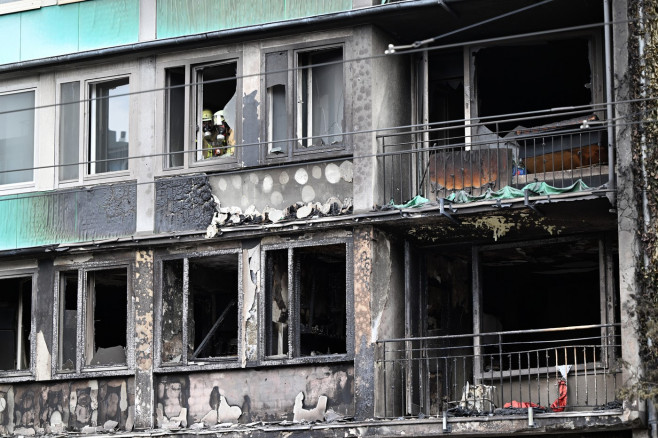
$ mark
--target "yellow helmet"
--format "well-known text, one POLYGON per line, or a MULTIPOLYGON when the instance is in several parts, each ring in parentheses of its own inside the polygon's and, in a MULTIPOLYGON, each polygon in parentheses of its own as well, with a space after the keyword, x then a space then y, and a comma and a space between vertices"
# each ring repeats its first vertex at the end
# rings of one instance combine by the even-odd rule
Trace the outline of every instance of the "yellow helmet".
POLYGON ((209 109, 204 109, 202 113, 202 121, 212 121, 213 119, 213 114, 211 110, 209 109))

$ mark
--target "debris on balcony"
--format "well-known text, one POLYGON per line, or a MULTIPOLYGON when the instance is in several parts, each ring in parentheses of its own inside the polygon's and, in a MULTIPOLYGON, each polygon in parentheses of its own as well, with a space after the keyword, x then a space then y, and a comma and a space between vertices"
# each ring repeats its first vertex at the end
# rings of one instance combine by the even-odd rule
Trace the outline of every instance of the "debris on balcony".
POLYGON ((541 196, 568 193, 574 193, 583 191, 592 190, 580 179, 569 186, 561 188, 552 186, 544 182, 534 182, 526 185, 520 189, 509 186, 504 187, 500 190, 494 191, 487 189, 485 193, 480 195, 472 195, 465 191, 454 192, 445 198, 447 201, 457 203, 466 203, 487 200, 524 198, 526 189, 531 196, 541 196))
POLYGON ((262 212, 258 211, 254 205, 249 206, 244 212, 238 206, 222 207, 218 198, 213 196, 216 210, 211 222, 206 231, 206 238, 211 238, 219 235, 220 227, 238 225, 265 224, 272 224, 299 219, 313 219, 322 217, 343 215, 352 213, 352 198, 347 198, 342 201, 335 197, 330 197, 325 203, 315 202, 298 202, 289 206, 283 210, 267 207, 262 212))

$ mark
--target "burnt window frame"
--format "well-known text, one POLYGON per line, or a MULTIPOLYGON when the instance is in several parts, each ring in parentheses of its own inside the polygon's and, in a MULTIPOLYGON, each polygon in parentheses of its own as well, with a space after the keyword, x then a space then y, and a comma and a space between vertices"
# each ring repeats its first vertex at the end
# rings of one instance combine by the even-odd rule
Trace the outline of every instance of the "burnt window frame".
MULTIPOLYGON (((619 324, 618 318, 619 292, 614 270, 616 266, 613 237, 605 233, 588 234, 504 243, 479 245, 475 244, 463 246, 464 250, 468 247, 471 257, 470 267, 471 271, 470 289, 473 308, 471 325, 473 334, 488 333, 481 330, 484 316, 483 297, 487 292, 483 290, 483 274, 481 264, 481 252, 486 251, 493 251, 509 248, 535 247, 553 244, 561 244, 588 241, 597 241, 598 245, 599 296, 600 314, 599 321, 594 325, 619 324)), ((615 361, 619 356, 618 347, 604 347, 603 339, 614 337, 619 338, 621 329, 616 325, 609 328, 601 327, 601 347, 606 353, 601 360, 596 361, 596 369, 607 369, 615 366, 615 361)), ((483 360, 479 358, 474 360, 474 377, 483 380, 490 379, 491 372, 485 370, 483 360)), ((514 368, 504 371, 506 377, 513 376, 526 376, 532 374, 532 369, 514 368)), ((476 359, 481 352, 480 339, 474 335, 472 349, 476 359)), ((449 256, 451 245, 443 248, 437 246, 436 251, 445 256, 449 256)), ((428 292, 425 288, 424 294, 425 298, 420 302, 421 308, 425 303, 428 292)), ((594 369, 594 365, 588 361, 585 365, 588 370, 594 369)), ((555 365, 548 365, 549 372, 556 372, 555 365)), ((424 326, 423 336, 428 335, 424 326)), ((414 325, 414 321, 408 321, 409 325, 414 325)), ((427 314, 423 314, 422 318, 427 318, 427 314)), ((497 371, 493 374, 498 377, 497 371)), ((542 364, 541 369, 546 369, 542 364)))
POLYGON ((0 272, 0 280, 8 280, 18 278, 31 278, 31 292, 30 297, 31 301, 29 345, 30 351, 30 358, 26 368, 19 370, 0 370, 0 377, 3 381, 8 382, 28 381, 35 379, 35 372, 36 362, 35 358, 36 352, 36 344, 35 340, 36 336, 36 312, 37 298, 36 294, 37 286, 37 273, 36 269, 14 269, 0 272))
MULTIPOLYGON (((240 167, 243 153, 242 149, 242 107, 243 95, 242 91, 243 59, 242 51, 238 50, 209 55, 205 53, 187 58, 180 58, 158 62, 156 76, 156 81, 164 90, 156 96, 156 117, 155 141, 162 155, 161 159, 156 160, 158 171, 162 174, 186 173, 202 170, 230 170, 240 167), (198 98, 198 88, 202 87, 202 83, 197 83, 198 72, 204 68, 209 68, 234 63, 236 64, 235 126, 231 126, 235 140, 234 153, 231 157, 212 157, 205 159, 197 159, 198 150, 196 146, 197 140, 197 128, 202 129, 201 120, 196 120, 197 110, 202 104, 198 98), (172 110, 169 72, 182 69, 183 83, 174 85, 175 89, 183 89, 183 103, 180 114, 183 118, 182 151, 171 151, 171 128, 169 122, 172 110), (172 154, 182 154, 182 165, 172 165, 172 154)), ((201 115, 202 108, 197 112, 201 115)))
POLYGON ((350 71, 345 60, 350 58, 351 50, 348 38, 332 38, 321 41, 271 47, 261 50, 261 91, 263 105, 262 109, 261 130, 261 160, 266 164, 329 157, 349 156, 353 150, 351 137, 352 123, 348 110, 351 105, 351 92, 350 71), (343 121, 342 132, 342 141, 338 145, 316 146, 303 147, 300 143, 300 118, 304 116, 300 109, 300 81, 299 76, 303 67, 300 67, 300 56, 334 50, 340 49, 342 53, 342 85, 343 121), (286 144, 287 151, 283 153, 272 152, 272 142, 270 138, 270 123, 272 119, 268 89, 268 78, 267 56, 276 53, 285 53, 287 59, 286 72, 274 68, 274 74, 285 75, 285 91, 287 115, 286 141, 281 140, 277 141, 286 144))
POLYGON ((352 237, 347 238, 326 238, 308 241, 294 241, 282 243, 262 244, 260 250, 261 270, 264 274, 260 277, 260 282, 258 330, 258 362, 263 365, 273 365, 315 363, 327 363, 354 360, 354 346, 353 325, 354 317, 353 272, 354 266, 352 237), (300 356, 299 350, 300 318, 298 312, 300 292, 298 288, 299 282, 295 274, 295 258, 294 253, 295 249, 312 247, 319 248, 331 245, 345 245, 345 317, 346 321, 345 334, 345 353, 300 356), (288 334, 288 351, 285 355, 267 355, 267 344, 268 330, 266 326, 268 319, 267 311, 268 307, 267 285, 268 277, 265 273, 268 268, 267 252, 287 250, 289 302, 293 303, 290 310, 288 334))
POLYGON ((69 379, 75 376, 91 377, 102 376, 110 374, 120 376, 134 374, 135 361, 134 356, 134 332, 133 275, 134 269, 132 263, 125 261, 119 262, 104 262, 89 264, 62 266, 57 266, 54 277, 53 335, 52 346, 51 375, 54 380, 69 379), (89 285, 89 273, 112 270, 122 270, 126 270, 126 344, 125 348, 126 364, 96 365, 87 364, 86 350, 89 333, 86 319, 88 311, 87 306, 91 291, 89 285), (62 370, 59 365, 60 347, 60 328, 61 302, 60 298, 62 273, 77 273, 76 314, 76 338, 78 342, 76 350, 76 359, 73 370, 62 370))
MULTIPOLYGON (((243 326, 243 259, 242 248, 238 247, 203 251, 192 253, 165 255, 156 255, 155 266, 155 282, 157 294, 154 310, 155 314, 155 326, 154 359, 155 369, 161 372, 189 371, 191 369, 227 369, 240 367, 245 353, 243 326), (164 306, 163 298, 164 278, 164 263, 178 260, 183 262, 183 291, 184 309, 188 309, 187 304, 189 297, 189 261, 202 258, 210 258, 218 255, 233 256, 237 258, 237 300, 235 304, 237 312, 237 340, 237 355, 225 357, 188 359, 187 348, 182 348, 180 362, 164 363, 162 357, 164 306)), ((182 319, 183 345, 188 338, 187 327, 188 315, 183 311, 182 319)))

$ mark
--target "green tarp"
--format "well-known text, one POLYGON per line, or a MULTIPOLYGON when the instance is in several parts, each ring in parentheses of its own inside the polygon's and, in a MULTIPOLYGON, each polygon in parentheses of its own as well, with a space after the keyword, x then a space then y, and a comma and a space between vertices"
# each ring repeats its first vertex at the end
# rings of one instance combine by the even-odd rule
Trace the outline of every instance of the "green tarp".
MULTIPOLYGON (((523 198, 525 190, 528 190, 530 196, 542 196, 567 193, 573 193, 590 190, 590 188, 580 179, 573 184, 569 186, 561 188, 552 186, 544 182, 533 182, 519 189, 508 186, 496 191, 487 188, 485 193, 475 196, 470 194, 463 190, 451 194, 445 198, 446 201, 459 204, 481 201, 503 199, 523 198)), ((429 202, 429 200, 418 195, 413 198, 404 204, 395 204, 391 201, 390 206, 397 209, 419 207, 429 202)))

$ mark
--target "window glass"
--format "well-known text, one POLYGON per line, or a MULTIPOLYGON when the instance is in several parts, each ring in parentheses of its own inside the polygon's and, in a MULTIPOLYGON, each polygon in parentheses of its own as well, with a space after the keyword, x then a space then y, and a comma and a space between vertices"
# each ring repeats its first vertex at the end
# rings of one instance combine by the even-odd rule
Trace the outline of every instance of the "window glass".
POLYGON ((20 278, 0 279, 0 316, 0 365, 0 370, 24 370, 29 368, 30 362, 31 303, 32 283, 32 277, 22 277, 20 278))
POLYGON ((7 184, 33 181, 35 125, 35 91, 0 95, 0 184, 7 184))
POLYGON ((185 119, 184 115, 185 107, 185 71, 184 67, 178 67, 166 70, 168 88, 167 93, 167 120, 168 131, 167 136, 168 146, 167 167, 179 167, 184 165, 184 123, 185 119))
POLYGON ((126 363, 127 315, 127 269, 109 269, 88 272, 87 276, 86 343, 85 348, 87 365, 118 365, 126 363))
POLYGON ((286 89, 288 81, 288 53, 284 51, 266 54, 266 69, 267 73, 266 77, 267 97, 267 127, 268 153, 287 155, 287 142, 283 141, 289 137, 288 130, 288 114, 286 98, 286 89))
POLYGON ((89 173, 93 174, 124 170, 128 170, 129 138, 129 95, 129 78, 123 78, 115 80, 90 85, 90 114, 89 173))
POLYGON ((298 63, 298 125, 297 131, 302 147, 339 145, 343 143, 344 119, 343 74, 342 57, 342 48, 321 51, 300 53, 298 63))
POLYGON ((71 272, 61 272, 59 279, 59 330, 58 369, 61 371, 75 371, 77 343, 77 306, 78 274, 76 270, 71 272))
POLYGON ((59 179, 63 181, 77 179, 78 177, 78 166, 72 164, 77 164, 80 160, 79 159, 80 99, 80 82, 70 82, 61 84, 61 99, 59 127, 59 159, 61 167, 59 167, 59 179))
POLYGON ((236 77, 237 63, 232 62, 224 64, 197 68, 197 115, 196 119, 198 128, 197 137, 197 160, 203 160, 212 158, 231 157, 235 156, 235 128, 237 124, 236 92, 237 88, 237 81, 236 77))

